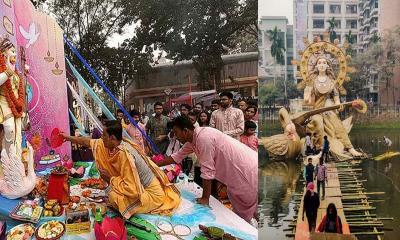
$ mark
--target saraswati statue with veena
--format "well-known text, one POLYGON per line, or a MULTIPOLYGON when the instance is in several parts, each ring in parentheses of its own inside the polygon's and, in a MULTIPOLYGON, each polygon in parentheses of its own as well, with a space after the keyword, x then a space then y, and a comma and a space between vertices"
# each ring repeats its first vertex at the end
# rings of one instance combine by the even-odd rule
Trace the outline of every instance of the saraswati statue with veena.
POLYGON ((343 86, 343 82, 351 80, 346 74, 355 70, 346 64, 351 58, 345 54, 348 44, 346 41, 340 49, 338 39, 332 43, 328 41, 323 41, 316 37, 311 44, 305 37, 304 42, 306 46, 304 52, 300 51, 301 58, 300 62, 294 61, 294 63, 300 65, 300 73, 302 80, 297 86, 304 91, 304 100, 303 107, 308 107, 310 110, 290 115, 286 109, 282 108, 279 112, 281 126, 285 133, 261 139, 261 144, 265 146, 268 153, 274 157, 286 159, 295 159, 300 153, 304 152, 305 139, 306 133, 310 133, 312 142, 317 149, 321 149, 324 136, 327 136, 330 143, 330 153, 342 160, 346 160, 363 155, 355 149, 350 140, 348 135, 352 126, 351 122, 352 116, 342 122, 339 116, 338 112, 350 107, 361 113, 365 113, 367 109, 365 102, 359 99, 349 102, 340 103, 340 95, 345 95, 346 91, 343 86))

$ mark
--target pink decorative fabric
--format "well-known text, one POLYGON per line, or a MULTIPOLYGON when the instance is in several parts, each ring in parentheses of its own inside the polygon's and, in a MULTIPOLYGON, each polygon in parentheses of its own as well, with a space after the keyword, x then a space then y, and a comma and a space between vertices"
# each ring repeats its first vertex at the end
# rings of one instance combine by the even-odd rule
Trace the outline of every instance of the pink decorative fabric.
POLYGON ((228 135, 238 140, 240 139, 240 135, 244 132, 244 116, 242 110, 236 108, 230 107, 226 109, 219 109, 213 112, 211 116, 210 123, 210 127, 211 127, 215 128, 228 135))
POLYGON ((249 222, 256 212, 257 208, 258 170, 258 153, 240 142, 215 129, 207 127, 198 127, 194 131, 193 141, 184 145, 178 152, 170 155, 178 164, 189 154, 193 152, 197 155, 201 169, 201 177, 204 179, 216 179, 227 186, 228 194, 234 209, 234 212, 249 222))
POLYGON ((255 151, 258 151, 258 138, 254 135, 249 136, 243 135, 242 134, 240 138, 240 142, 241 142, 249 147, 255 151))

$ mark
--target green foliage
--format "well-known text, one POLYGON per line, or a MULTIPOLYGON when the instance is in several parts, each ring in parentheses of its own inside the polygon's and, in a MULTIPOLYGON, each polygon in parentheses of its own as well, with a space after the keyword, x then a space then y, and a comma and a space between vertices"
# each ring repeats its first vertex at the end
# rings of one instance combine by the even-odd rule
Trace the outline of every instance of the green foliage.
POLYGON ((284 39, 281 38, 279 34, 281 31, 275 25, 275 28, 267 31, 269 39, 271 42, 271 54, 278 64, 284 65, 285 61, 284 53, 286 50, 284 44, 284 39))
POLYGON ((337 37, 337 32, 336 34, 335 28, 337 27, 335 21, 335 17, 330 18, 332 19, 327 20, 327 21, 329 25, 328 30, 330 38, 330 41, 333 42, 334 42, 334 41, 337 37))
MULTIPOLYGON (((126 89, 136 79, 147 72, 150 67, 149 62, 152 59, 147 55, 141 54, 130 46, 124 45, 118 46, 117 48, 108 46, 113 34, 122 33, 128 23, 126 20, 126 6, 122 1, 108 0, 88 0, 84 1, 76 0, 48 0, 49 11, 55 18, 69 40, 71 40, 78 50, 105 83, 110 90, 118 97, 124 99, 126 89)), ((96 86, 94 79, 90 76, 89 72, 77 58, 73 56, 72 52, 65 46, 66 54, 81 74, 92 86, 96 86)))
POLYGON ((345 35, 346 40, 349 44, 349 48, 347 50, 346 48, 346 53, 351 56, 354 56, 355 52, 355 50, 353 48, 354 41, 354 37, 350 29, 349 32, 346 34, 345 35))
POLYGON ((273 106, 276 102, 276 100, 280 97, 278 96, 282 96, 282 92, 280 92, 278 88, 273 84, 272 83, 268 83, 270 84, 259 85, 259 96, 260 102, 262 105, 273 106))
POLYGON ((392 95, 393 105, 395 105, 395 93, 396 89, 394 81, 394 69, 396 66, 400 66, 400 42, 399 38, 400 34, 400 27, 395 28, 386 32, 379 41, 370 44, 367 50, 361 53, 358 53, 352 60, 351 65, 358 71, 351 74, 350 73, 351 81, 345 84, 345 87, 348 91, 349 98, 354 99, 356 94, 362 97, 366 97, 367 93, 366 89, 363 88, 370 83, 375 74, 377 78, 376 84, 379 84, 380 93, 385 92, 388 99, 390 94, 392 95))

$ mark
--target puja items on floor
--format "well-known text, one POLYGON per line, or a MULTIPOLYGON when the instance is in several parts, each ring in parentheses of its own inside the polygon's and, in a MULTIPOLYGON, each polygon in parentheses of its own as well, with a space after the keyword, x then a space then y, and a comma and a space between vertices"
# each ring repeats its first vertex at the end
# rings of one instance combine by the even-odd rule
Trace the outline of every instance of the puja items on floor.
POLYGON ((6 233, 7 225, 5 221, 0 221, 0 239, 3 240, 5 239, 6 233))
POLYGON ((29 222, 36 223, 38 222, 42 214, 43 209, 44 208, 39 205, 38 200, 26 200, 24 201, 19 203, 13 210, 10 214, 10 217, 21 221, 25 221, 29 222))
MULTIPOLYGON (((25 223, 27 224, 21 224, 16 226, 9 231, 6 238, 8 240, 26 240, 31 239, 31 238, 35 232, 35 227, 31 224, 25 223)), ((6 239, 1 237, 0 237, 0 239, 6 239)))
POLYGON ((60 161, 61 159, 60 155, 56 154, 48 154, 50 155, 46 155, 40 158, 42 159, 39 162, 39 164, 44 165, 46 165, 54 163, 60 161))
POLYGON ((201 230, 204 235, 202 236, 198 236, 193 239, 198 240, 206 240, 210 239, 221 240, 240 240, 228 233, 225 233, 223 229, 216 227, 211 226, 209 227, 203 225, 199 225, 199 229, 201 230))
POLYGON ((96 222, 102 222, 107 211, 107 207, 103 205, 99 204, 91 203, 89 204, 91 211, 91 212, 94 217, 96 222))
POLYGON ((36 239, 41 240, 53 240, 61 238, 64 234, 66 229, 65 228, 65 224, 59 221, 53 221, 55 220, 43 223, 36 231, 35 234, 36 239))
MULTIPOLYGON (((172 164, 162 167, 161 168, 167 176, 170 182, 174 182, 174 181, 176 178, 182 171, 182 169, 180 165, 178 164, 172 164)), ((157 154, 159 155, 155 155, 151 158, 153 161, 153 162, 157 163, 164 160, 165 159, 163 155, 161 154, 157 154)))
POLYGON ((48 200, 44 205, 45 210, 44 211, 43 216, 48 217, 57 217, 62 215, 63 208, 59 203, 57 200, 48 200))
POLYGON ((95 222, 94 228, 95 236, 97 240, 126 240, 127 238, 127 231, 125 227, 124 222, 121 218, 117 217, 115 218, 105 217, 102 223, 95 222))
POLYGON ((127 233, 128 237, 134 237, 139 240, 161 240, 161 236, 158 232, 155 226, 149 222, 143 219, 134 216, 124 222, 127 229, 127 233))
POLYGON ((79 185, 83 188, 91 188, 103 190, 107 187, 107 185, 102 179, 94 178, 90 178, 85 180, 79 185))
POLYGON ((32 198, 47 198, 48 184, 47 177, 37 177, 35 189, 28 195, 32 198))
POLYGON ((71 168, 69 172, 70 172, 70 176, 76 178, 82 178, 84 176, 85 172, 85 168, 82 166, 78 167, 77 169, 73 167, 74 168, 71 168))
POLYGON ((48 199, 55 199, 59 201, 62 205, 70 203, 69 202, 70 191, 69 186, 69 180, 68 171, 65 167, 61 166, 58 166, 54 167, 49 178, 48 190, 48 194, 47 195, 48 199))
POLYGON ((70 234, 79 234, 86 233, 90 232, 91 228, 90 227, 90 220, 89 211, 84 203, 80 203, 79 206, 75 206, 76 203, 70 203, 67 209, 66 210, 66 225, 67 233, 70 234))

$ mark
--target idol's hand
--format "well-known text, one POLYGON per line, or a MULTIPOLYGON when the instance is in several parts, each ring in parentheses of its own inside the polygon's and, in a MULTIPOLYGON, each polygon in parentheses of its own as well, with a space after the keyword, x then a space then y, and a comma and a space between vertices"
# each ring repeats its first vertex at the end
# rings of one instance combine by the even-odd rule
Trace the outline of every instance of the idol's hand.
POLYGON ((340 112, 344 111, 344 105, 342 104, 340 104, 340 106, 338 110, 340 112))

